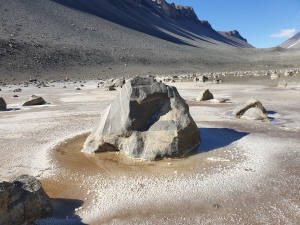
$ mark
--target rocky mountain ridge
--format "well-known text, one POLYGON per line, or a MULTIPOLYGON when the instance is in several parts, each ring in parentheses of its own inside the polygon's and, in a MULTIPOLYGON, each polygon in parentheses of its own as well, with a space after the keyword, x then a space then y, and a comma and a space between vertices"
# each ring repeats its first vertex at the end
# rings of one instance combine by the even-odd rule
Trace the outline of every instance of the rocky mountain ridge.
POLYGON ((280 47, 289 49, 291 48, 295 49, 298 48, 296 49, 300 48, 300 32, 299 32, 292 37, 280 45, 280 47))

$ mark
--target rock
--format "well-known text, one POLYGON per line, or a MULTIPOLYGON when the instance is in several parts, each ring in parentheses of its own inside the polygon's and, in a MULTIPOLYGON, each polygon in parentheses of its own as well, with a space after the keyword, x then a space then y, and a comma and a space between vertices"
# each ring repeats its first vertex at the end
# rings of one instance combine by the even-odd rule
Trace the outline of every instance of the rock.
POLYGON ((209 100, 214 99, 214 96, 213 95, 209 90, 208 88, 207 90, 203 91, 197 99, 197 101, 205 101, 209 100))
POLYGON ((263 120, 268 120, 268 118, 266 112, 267 112, 265 108, 263 106, 261 102, 253 98, 250 98, 247 103, 241 106, 238 106, 233 112, 233 116, 237 118, 251 119, 255 118, 257 119, 261 118, 263 120))
POLYGON ((38 180, 33 177, 25 175, 23 175, 10 182, 4 182, 0 183, 0 225, 15 225, 30 224, 38 219, 44 218, 51 217, 53 213, 53 208, 50 199, 44 191, 41 184, 38 180))
POLYGON ((209 100, 210 102, 215 103, 225 103, 230 101, 230 99, 224 98, 216 98, 218 99, 213 99, 209 100))
POLYGON ((121 87, 122 88, 125 83, 125 78, 120 78, 122 79, 115 79, 113 82, 113 87, 121 87))
POLYGON ((18 98, 20 96, 16 95, 13 95, 14 98, 18 98))
POLYGON ((29 101, 26 102, 22 105, 25 106, 31 106, 38 105, 42 105, 46 104, 46 102, 43 98, 38 96, 32 95, 29 101))
POLYGON ((77 87, 79 88, 76 88, 77 91, 81 90, 81 88, 77 87))
POLYGON ((7 105, 5 101, 1 96, 0 99, 0 111, 5 111, 7 109, 7 105))
POLYGON ((68 87, 64 86, 63 85, 63 89, 66 89, 68 87))
POLYGON ((223 80, 219 79, 213 79, 213 83, 215 84, 219 84, 223 83, 223 80))
POLYGON ((153 78, 145 78, 137 77, 127 81, 123 87, 119 95, 111 105, 106 110, 98 126, 87 139, 84 145, 83 152, 90 153, 94 153, 117 150, 130 157, 151 160, 159 159, 165 157, 180 157, 197 148, 200 143, 200 134, 196 124, 190 115, 188 106, 180 95, 175 87, 169 86, 157 81, 153 78))
POLYGON ((276 80, 280 78, 280 76, 276 73, 275 73, 271 75, 270 78, 272 80, 276 80))
POLYGON ((278 82, 278 87, 285 88, 286 88, 288 84, 287 83, 285 80, 282 80, 278 82))
POLYGON ((256 120, 268 120, 268 116, 259 108, 255 107, 253 108, 251 108, 246 111, 241 117, 241 119, 256 120))
POLYGON ((16 88, 18 89, 14 89, 13 92, 21 92, 23 90, 20 88, 16 88))
POLYGON ((114 86, 115 85, 110 85, 112 86, 106 86, 105 89, 107 91, 112 91, 116 90, 114 86))

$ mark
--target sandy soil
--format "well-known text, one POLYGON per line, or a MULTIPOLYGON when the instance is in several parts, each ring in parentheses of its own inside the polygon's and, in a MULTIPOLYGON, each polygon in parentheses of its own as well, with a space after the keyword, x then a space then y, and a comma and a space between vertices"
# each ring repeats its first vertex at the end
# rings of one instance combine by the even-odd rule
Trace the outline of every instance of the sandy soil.
POLYGON ((53 199, 55 210, 55 219, 37 222, 40 224, 216 224, 297 224, 300 220, 300 115, 300 85, 296 83, 285 89, 259 84, 244 85, 240 84, 228 84, 215 85, 211 84, 175 83, 180 93, 190 103, 190 111, 200 130, 203 141, 198 151, 183 159, 168 159, 158 162, 144 162, 137 160, 130 160, 117 153, 106 153, 91 157, 80 152, 81 146, 87 134, 97 123, 103 110, 116 96, 119 91, 107 92, 96 88, 96 81, 88 81, 80 92, 75 90, 78 84, 68 83, 67 89, 63 89, 64 83, 53 83, 53 87, 38 89, 34 87, 23 88, 19 98, 13 98, 12 87, 1 87, 1 95, 7 100, 10 111, 0 112, 0 180, 6 180, 24 173, 34 175, 41 179, 46 191, 53 199), (230 115, 235 106, 246 101, 249 97, 254 97, 262 101, 267 109, 272 122, 268 123, 233 119, 230 115), (222 97, 232 99, 229 103, 220 104, 195 102, 196 97, 203 88, 209 88, 217 98, 222 97), (42 95, 50 104, 37 107, 21 107, 22 103, 32 94, 42 95))

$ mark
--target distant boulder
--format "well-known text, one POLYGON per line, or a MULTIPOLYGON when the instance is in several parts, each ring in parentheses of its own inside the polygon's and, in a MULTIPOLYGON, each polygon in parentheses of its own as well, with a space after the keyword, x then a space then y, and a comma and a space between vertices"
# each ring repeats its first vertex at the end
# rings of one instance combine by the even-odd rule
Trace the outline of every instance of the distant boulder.
POLYGON ((7 109, 7 105, 5 101, 1 96, 0 99, 0 111, 5 111, 7 109))
POLYGON ((13 92, 21 92, 23 90, 20 88, 16 88, 18 89, 14 89, 13 92))
POLYGON ((125 78, 120 78, 116 79, 112 82, 114 87, 118 87, 122 88, 125 83, 125 78))
POLYGON ((200 134, 196 124, 190 115, 188 106, 180 95, 175 87, 168 86, 160 82, 158 82, 153 78, 145 78, 137 77, 127 81, 123 87, 119 95, 111 105, 107 109, 102 117, 99 125, 86 140, 82 151, 88 153, 95 153, 115 150, 119 151, 132 158, 141 158, 147 160, 153 160, 165 157, 180 157, 197 148, 200 143, 200 134))
POLYGON ((288 83, 284 80, 282 80, 278 82, 278 87, 282 88, 286 88, 288 85, 288 83))
POLYGON ((280 76, 276 73, 275 73, 271 75, 270 78, 272 80, 276 80, 280 78, 280 76))
POLYGON ((269 120, 268 118, 266 109, 264 107, 261 102, 253 98, 250 98, 247 103, 243 105, 237 107, 233 112, 233 116, 237 118, 247 119, 252 120, 264 120, 268 121, 269 120))
POLYGON ((31 100, 29 100, 22 105, 25 106, 29 106, 42 105, 46 104, 46 101, 41 97, 34 95, 32 95, 30 99, 31 100))
POLYGON ((205 101, 209 100, 214 99, 214 98, 213 94, 208 90, 210 89, 205 89, 207 90, 202 91, 200 95, 197 99, 197 101, 205 101))
POLYGON ((35 220, 43 218, 51 217, 53 214, 53 208, 50 199, 44 191, 40 182, 35 178, 31 176, 23 175, 10 182, 4 182, 0 183, 0 225, 15 225, 32 224, 35 220))

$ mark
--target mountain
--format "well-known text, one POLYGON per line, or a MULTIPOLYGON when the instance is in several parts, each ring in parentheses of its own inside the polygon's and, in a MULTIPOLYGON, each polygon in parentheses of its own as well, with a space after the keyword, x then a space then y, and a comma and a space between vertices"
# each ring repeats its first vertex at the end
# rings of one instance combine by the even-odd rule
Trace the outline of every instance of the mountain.
POLYGON ((280 47, 289 49, 290 48, 300 48, 300 32, 299 32, 291 38, 286 41, 282 44, 281 43, 280 47))
MULTIPOLYGON (((240 35, 238 31, 221 32, 215 31, 208 21, 200 20, 192 8, 177 5, 161 0, 8 0, 10 1, 0 0, 0 77, 9 77, 26 78, 30 76, 41 76, 45 77, 56 76, 101 77, 122 76, 126 73, 131 75, 140 74, 191 72, 202 71, 242 69, 252 68, 255 63, 266 67, 272 64, 272 60, 276 59, 285 53, 272 57, 273 51, 267 51, 268 58, 264 58, 258 55, 261 51, 254 48, 240 35)), ((295 57, 291 58, 296 61, 295 57)))

